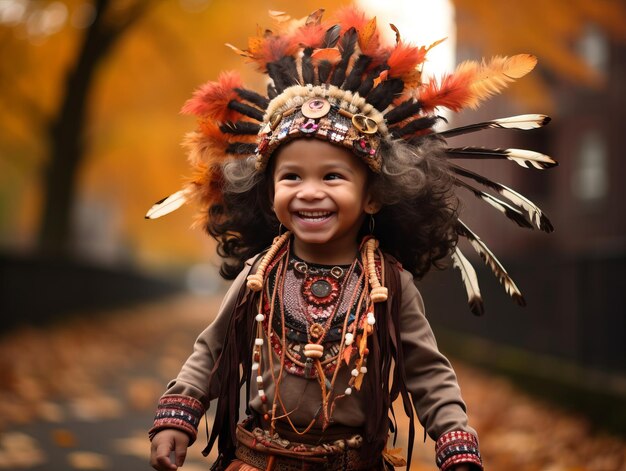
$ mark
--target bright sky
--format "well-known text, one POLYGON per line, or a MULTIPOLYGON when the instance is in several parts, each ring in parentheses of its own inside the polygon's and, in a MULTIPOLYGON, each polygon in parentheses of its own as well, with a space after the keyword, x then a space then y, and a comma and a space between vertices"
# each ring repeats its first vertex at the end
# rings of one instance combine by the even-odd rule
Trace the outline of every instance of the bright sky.
POLYGON ((393 42, 395 34, 387 25, 392 22, 399 30, 403 39, 414 44, 427 46, 438 40, 447 37, 447 40, 430 51, 424 69, 427 75, 439 76, 444 72, 449 72, 454 69, 456 36, 454 21, 454 7, 449 0, 359 0, 359 2, 367 12, 376 16, 379 30, 389 34, 389 40, 393 42))

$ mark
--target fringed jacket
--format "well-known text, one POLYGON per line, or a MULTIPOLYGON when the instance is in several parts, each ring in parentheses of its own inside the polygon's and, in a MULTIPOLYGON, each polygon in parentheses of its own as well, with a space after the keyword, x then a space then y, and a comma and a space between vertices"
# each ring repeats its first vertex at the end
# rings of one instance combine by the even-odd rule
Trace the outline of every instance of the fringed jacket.
MULTIPOLYGON (((391 257, 385 255, 384 265, 389 296, 388 301, 376 305, 376 330, 369 340, 368 373, 361 390, 338 401, 333 413, 333 423, 363 429, 366 445, 363 452, 380 456, 388 437, 390 426, 389 412, 393 401, 400 395, 410 422, 408 458, 410 458, 414 436, 413 407, 426 433, 437 442, 437 464, 442 470, 461 462, 470 464, 473 469, 482 469, 475 431, 468 426, 468 420, 455 373, 446 357, 439 352, 434 335, 425 316, 423 301, 410 273, 406 271, 391 257)), ((236 443, 235 430, 239 417, 240 387, 245 382, 247 411, 261 414, 261 400, 257 393, 255 380, 251 380, 251 353, 255 335, 254 323, 259 295, 246 288, 246 277, 252 272, 255 260, 251 258, 232 284, 223 301, 216 318, 198 337, 192 354, 186 361, 176 379, 170 382, 160 401, 151 437, 164 428, 177 428, 189 434, 191 441, 195 440, 200 419, 212 400, 218 399, 213 428, 205 454, 209 452, 217 439, 221 456, 232 456, 236 443)), ((317 413, 321 401, 319 387, 306 387, 311 379, 284 373, 279 391, 286 410, 296 410, 290 416, 295 424, 304 428, 317 413)), ((266 360, 262 373, 266 395, 271 405, 274 394, 272 376, 277 377, 281 362, 274 360, 272 373, 266 360)), ((345 388, 350 378, 350 368, 343 368, 337 376, 337 390, 345 388)))

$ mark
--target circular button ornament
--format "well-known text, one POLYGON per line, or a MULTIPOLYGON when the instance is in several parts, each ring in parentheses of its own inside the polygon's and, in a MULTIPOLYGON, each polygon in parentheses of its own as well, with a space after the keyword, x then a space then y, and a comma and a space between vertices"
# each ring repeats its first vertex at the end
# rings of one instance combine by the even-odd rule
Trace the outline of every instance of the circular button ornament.
POLYGON ((322 118, 328 114, 330 110, 330 103, 324 98, 309 98, 302 106, 302 114, 306 117, 315 119, 322 118))
POLYGON ((355 114, 352 118, 352 122, 355 128, 360 132, 364 134, 374 134, 378 131, 378 127, 377 123, 373 119, 366 116, 362 114, 355 114))
POLYGON ((318 97, 314 97, 307 100, 302 106, 301 110, 303 115, 308 118, 317 119, 326 116, 329 112, 331 108, 330 103, 326 99, 318 97))

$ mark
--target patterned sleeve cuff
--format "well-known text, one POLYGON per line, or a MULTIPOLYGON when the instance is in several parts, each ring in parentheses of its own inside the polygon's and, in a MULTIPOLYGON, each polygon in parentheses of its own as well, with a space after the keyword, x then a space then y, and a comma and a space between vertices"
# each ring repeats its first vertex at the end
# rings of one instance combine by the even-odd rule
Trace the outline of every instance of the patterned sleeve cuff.
POLYGON ((436 465, 443 471, 445 471, 458 464, 470 464, 472 470, 483 470, 482 461, 479 451, 477 437, 469 432, 459 431, 452 431, 442 435, 436 442, 436 465))
POLYGON ((204 413, 204 408, 201 402, 194 398, 182 395, 166 395, 161 398, 158 404, 153 426, 149 432, 150 440, 160 431, 164 429, 175 429, 180 430, 188 434, 190 438, 189 446, 195 441, 197 434, 197 430, 200 420, 204 413))

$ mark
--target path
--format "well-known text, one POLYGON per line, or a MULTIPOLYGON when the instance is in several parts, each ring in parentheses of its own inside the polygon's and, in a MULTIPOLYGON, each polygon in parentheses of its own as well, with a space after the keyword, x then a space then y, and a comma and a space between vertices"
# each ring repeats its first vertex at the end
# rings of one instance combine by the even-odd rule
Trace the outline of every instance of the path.
MULTIPOLYGON (((44 329, 22 328, 0 339, 0 469, 45 471, 98 470, 134 471, 150 470, 148 463, 149 444, 145 435, 152 419, 154 405, 167 381, 174 377, 197 335, 213 316, 219 304, 219 297, 201 298, 186 296, 100 315, 92 315, 44 329)), ((488 470, 543 471, 626 471, 626 441, 592 429, 584 419, 561 411, 556 407, 525 395, 504 379, 485 374, 453 360, 469 408, 472 425, 480 431, 482 452, 488 470)), ((432 440, 422 445, 418 430, 412 470, 434 470, 432 440)), ((191 449, 183 471, 208 470, 209 466, 200 453, 205 442, 202 436, 191 449)))

